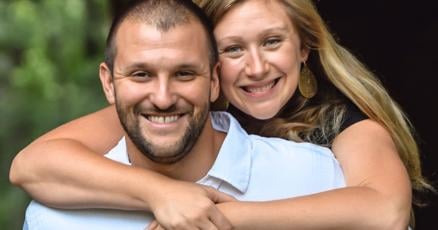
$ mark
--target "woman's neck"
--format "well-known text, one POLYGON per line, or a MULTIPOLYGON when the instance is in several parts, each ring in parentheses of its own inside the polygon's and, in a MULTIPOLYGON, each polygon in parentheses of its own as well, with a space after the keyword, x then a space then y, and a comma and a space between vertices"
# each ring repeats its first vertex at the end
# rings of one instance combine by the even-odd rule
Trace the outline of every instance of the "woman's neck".
POLYGON ((230 104, 227 110, 227 112, 231 113, 239 122, 242 127, 250 134, 259 134, 262 127, 270 120, 263 120, 257 119, 241 111, 232 105, 230 104))

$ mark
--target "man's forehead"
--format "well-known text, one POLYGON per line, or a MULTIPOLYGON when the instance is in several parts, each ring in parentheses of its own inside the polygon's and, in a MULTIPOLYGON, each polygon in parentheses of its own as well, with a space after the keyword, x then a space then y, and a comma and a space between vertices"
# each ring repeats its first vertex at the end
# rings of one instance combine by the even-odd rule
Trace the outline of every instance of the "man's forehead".
POLYGON ((163 47, 178 43, 182 43, 195 44, 199 46, 203 46, 207 49, 208 40, 207 35, 202 26, 199 22, 193 21, 177 25, 165 31, 161 30, 155 25, 147 23, 129 20, 125 20, 120 26, 117 32, 115 42, 116 46, 125 45, 137 45, 141 44, 151 46, 161 46, 163 47), (197 42, 203 42, 201 44, 197 42))
MULTIPOLYGON (((126 32, 126 27, 131 28, 133 27, 136 28, 140 27, 149 29, 151 31, 157 31, 157 33, 166 34, 175 30, 183 28, 188 31, 188 30, 192 30, 192 32, 197 32, 196 36, 208 37, 207 36, 208 33, 200 21, 196 18, 192 17, 188 17, 187 20, 182 21, 169 25, 164 26, 157 22, 148 20, 143 20, 135 18, 125 18, 119 25, 115 32, 116 37, 121 35, 120 30, 125 30, 126 32)), ((134 30, 133 28, 134 32, 139 32, 134 30)))
POLYGON ((186 23, 173 27, 166 31, 160 31, 156 26, 149 24, 136 21, 126 21, 120 27, 115 41, 117 49, 116 55, 116 59, 123 59, 123 61, 139 63, 143 60, 152 63, 154 62, 164 64, 170 64, 174 65, 199 66, 209 65, 209 52, 207 38, 200 23, 186 23))

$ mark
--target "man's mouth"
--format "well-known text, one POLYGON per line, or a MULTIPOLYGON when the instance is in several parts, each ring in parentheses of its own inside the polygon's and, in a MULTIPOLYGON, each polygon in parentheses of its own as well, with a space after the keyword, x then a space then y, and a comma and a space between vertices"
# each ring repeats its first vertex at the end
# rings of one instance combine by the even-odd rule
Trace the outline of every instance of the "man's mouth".
POLYGON ((183 115, 143 115, 146 119, 154 123, 158 123, 163 124, 171 123, 176 121, 183 115))

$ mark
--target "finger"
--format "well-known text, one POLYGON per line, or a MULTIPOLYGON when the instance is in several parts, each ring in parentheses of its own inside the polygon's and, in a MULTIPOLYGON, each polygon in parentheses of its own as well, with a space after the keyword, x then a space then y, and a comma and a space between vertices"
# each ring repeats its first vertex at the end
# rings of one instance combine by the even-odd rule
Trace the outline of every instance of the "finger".
POLYGON ((217 210, 213 212, 210 215, 210 219, 211 223, 215 226, 216 229, 232 229, 232 225, 231 223, 219 209, 215 209, 217 210))
POLYGON ((158 226, 153 230, 167 230, 165 228, 160 225, 156 225, 158 226))
POLYGON ((199 226, 199 229, 204 230, 216 230, 220 229, 211 222, 209 221, 203 224, 204 225, 199 226))
POLYGON ((215 203, 219 203, 235 201, 237 200, 233 197, 229 195, 207 186, 204 186, 204 187, 207 192, 208 197, 215 203))
POLYGON ((219 228, 212 222, 210 217, 207 218, 202 220, 203 221, 198 221, 196 225, 197 228, 195 229, 208 230, 218 230, 219 228))
POLYGON ((151 222, 148 227, 147 230, 156 230, 159 225, 157 221, 155 220, 151 222))
POLYGON ((215 200, 212 200, 216 203, 220 203, 227 202, 237 201, 236 200, 233 196, 218 191, 213 189, 215 192, 216 197, 215 200))
POLYGON ((158 223, 154 226, 154 228, 150 230, 167 230, 158 223))

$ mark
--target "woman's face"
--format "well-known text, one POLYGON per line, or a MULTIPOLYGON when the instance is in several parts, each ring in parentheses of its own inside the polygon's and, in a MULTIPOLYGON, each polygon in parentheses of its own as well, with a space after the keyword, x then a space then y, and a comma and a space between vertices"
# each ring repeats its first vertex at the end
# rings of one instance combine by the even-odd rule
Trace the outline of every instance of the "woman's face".
POLYGON ((308 49, 300 49, 300 39, 290 19, 280 4, 274 1, 247 1, 241 4, 236 5, 226 13, 216 26, 214 31, 220 55, 221 71, 221 88, 226 98, 237 108, 247 114, 259 119, 268 119, 274 117, 293 95, 297 87, 300 70, 300 64, 307 59, 308 49))

